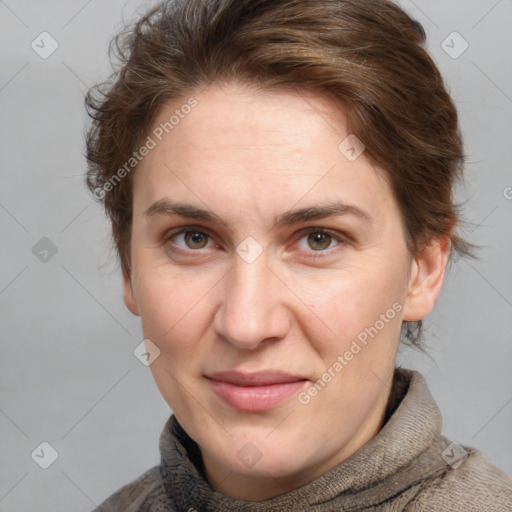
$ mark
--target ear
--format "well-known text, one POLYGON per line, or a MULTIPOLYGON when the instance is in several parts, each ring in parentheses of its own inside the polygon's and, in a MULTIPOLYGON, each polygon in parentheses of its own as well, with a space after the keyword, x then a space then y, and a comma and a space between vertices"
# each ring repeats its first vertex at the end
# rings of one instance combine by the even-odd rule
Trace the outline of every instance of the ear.
POLYGON ((405 299, 405 304, 403 316, 403 321, 416 321, 421 320, 427 316, 433 309, 436 301, 441 290, 443 282, 450 249, 450 240, 448 236, 443 236, 433 239, 411 262, 410 276, 408 286, 408 293, 405 299))
POLYGON ((132 287, 131 279, 123 273, 123 298, 124 302, 127 307, 133 314, 138 316, 140 315, 138 307, 132 287))

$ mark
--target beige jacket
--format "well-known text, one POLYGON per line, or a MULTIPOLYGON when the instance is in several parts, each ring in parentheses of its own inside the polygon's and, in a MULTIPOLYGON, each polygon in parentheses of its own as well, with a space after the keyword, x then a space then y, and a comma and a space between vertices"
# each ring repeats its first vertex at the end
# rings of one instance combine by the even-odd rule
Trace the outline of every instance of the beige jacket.
POLYGON ((314 511, 319 512, 349 511, 410 512, 444 511, 453 512, 512 512, 512 479, 489 462, 478 450, 452 443, 441 434, 441 414, 421 374, 412 370, 396 369, 386 422, 378 434, 350 458, 305 486, 261 502, 252 502, 236 499, 215 491, 202 476, 198 446, 187 436, 173 415, 168 419, 160 438, 161 464, 149 470, 136 480, 121 488, 93 512, 288 512, 314 511))

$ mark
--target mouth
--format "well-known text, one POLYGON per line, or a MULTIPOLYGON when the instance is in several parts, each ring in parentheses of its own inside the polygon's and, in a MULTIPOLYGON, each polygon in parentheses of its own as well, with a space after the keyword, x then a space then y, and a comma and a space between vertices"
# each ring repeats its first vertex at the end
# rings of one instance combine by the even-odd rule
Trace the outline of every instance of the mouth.
POLYGON ((214 392, 221 401, 233 409, 251 412, 258 412, 272 409, 299 391, 308 380, 303 377, 275 371, 266 371, 251 373, 229 371, 214 373, 206 376, 214 392))

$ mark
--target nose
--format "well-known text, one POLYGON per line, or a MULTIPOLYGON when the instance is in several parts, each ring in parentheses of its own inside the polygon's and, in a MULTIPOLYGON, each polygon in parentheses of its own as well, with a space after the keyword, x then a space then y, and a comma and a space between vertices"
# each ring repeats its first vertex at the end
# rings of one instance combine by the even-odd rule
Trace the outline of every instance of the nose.
POLYGON ((262 344, 271 340, 276 341, 284 338, 290 329, 290 313, 286 305, 286 299, 292 294, 267 265, 267 259, 264 252, 256 261, 249 263, 239 256, 235 255, 233 267, 222 282, 222 298, 214 319, 214 329, 217 335, 239 349, 254 350, 262 344))

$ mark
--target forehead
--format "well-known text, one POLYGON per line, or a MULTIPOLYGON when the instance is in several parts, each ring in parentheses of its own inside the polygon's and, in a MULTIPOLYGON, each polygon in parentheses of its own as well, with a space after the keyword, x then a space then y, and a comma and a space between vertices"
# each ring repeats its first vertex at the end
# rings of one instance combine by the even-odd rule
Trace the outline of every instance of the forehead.
POLYGON ((196 91, 187 98, 165 104, 159 111, 149 132, 156 145, 138 166, 134 181, 134 214, 140 214, 152 204, 165 196, 202 202, 226 213, 244 211, 248 208, 277 215, 281 205, 305 206, 313 202, 326 199, 357 203, 376 214, 380 209, 394 207, 391 193, 384 171, 375 167, 363 153, 357 158, 352 158, 354 151, 347 153, 353 139, 346 126, 342 108, 327 98, 297 91, 264 92, 233 86, 210 85, 205 91, 196 91), (195 105, 190 108, 183 105, 195 105))

